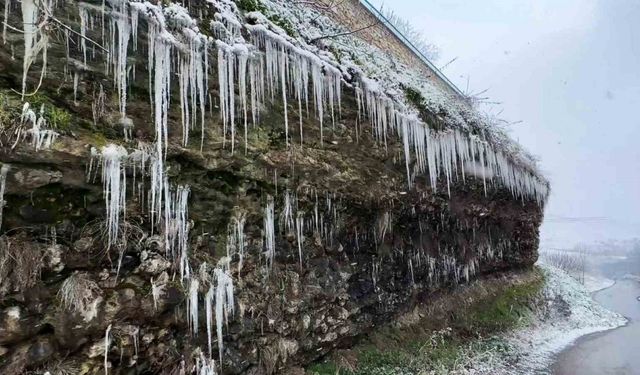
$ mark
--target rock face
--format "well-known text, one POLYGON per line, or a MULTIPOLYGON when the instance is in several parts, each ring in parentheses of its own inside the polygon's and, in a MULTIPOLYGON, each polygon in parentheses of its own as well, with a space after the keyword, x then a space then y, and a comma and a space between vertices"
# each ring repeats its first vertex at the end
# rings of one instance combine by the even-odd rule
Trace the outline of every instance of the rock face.
MULTIPOLYGON (((261 112, 260 125, 247 127, 247 149, 241 140, 232 154, 217 105, 211 102, 204 135, 195 128, 188 144, 183 146, 180 107, 173 105, 168 114, 169 132, 165 163, 167 179, 176 185, 189 186, 188 219, 181 221, 187 234, 189 280, 179 276, 184 263, 168 251, 167 228, 157 227, 149 211, 151 175, 129 167, 123 171, 128 191, 118 226, 118 241, 108 245, 105 202, 100 163, 91 163, 91 148, 116 142, 131 150, 154 140, 154 122, 150 110, 145 54, 132 52, 127 63, 138 77, 129 82, 126 123, 132 134, 123 134, 113 77, 104 74, 99 59, 77 71, 81 40, 75 37, 74 58, 66 55, 65 39, 49 39, 49 67, 36 96, 26 98, 34 109, 42 104, 47 118, 60 135, 50 148, 36 151, 30 142, 16 141, 14 130, 20 128, 21 97, 10 90, 22 86, 22 36, 9 30, 6 44, 0 48, 1 117, 3 130, 0 162, 11 167, 6 173, 0 245, 0 373, 12 374, 33 371, 66 373, 123 373, 188 373, 206 358, 215 357, 217 371, 227 374, 273 374, 293 365, 307 364, 410 308, 416 301, 480 274, 533 265, 537 258, 538 232, 543 209, 534 199, 516 198, 507 188, 469 176, 452 180, 449 193, 443 180, 435 190, 427 177, 417 176, 408 189, 401 140, 395 135, 383 143, 376 141, 371 128, 363 125, 353 91, 344 94, 341 115, 321 132, 317 121, 304 115, 298 125, 297 104, 289 103, 289 119, 283 116, 283 102, 275 100, 261 112), (213 331, 205 304, 211 269, 225 263, 234 285, 235 307, 222 324, 223 350, 213 331), (274 199, 274 258, 268 258, 270 233, 265 223, 265 208, 274 199), (189 292, 197 278, 195 306, 189 292), (283 122, 294 124, 286 135, 283 122), (74 73, 80 78, 74 92, 74 73)), ((69 1, 55 12, 66 25, 79 31, 78 3, 69 1)), ((216 10, 203 5, 202 20, 211 20, 216 10)), ((138 52, 148 48, 142 28, 138 36, 138 52)), ((26 78, 29 88, 39 85, 37 71, 26 78)), ((13 1, 8 9, 19 21, 20 5, 13 1)), ((219 87, 213 84, 206 93, 217 98, 219 87)), ((172 103, 181 101, 177 92, 173 92, 172 103)), ((88 35, 99 38, 98 27, 88 35)), ((32 70, 42 67, 39 59, 32 70)))

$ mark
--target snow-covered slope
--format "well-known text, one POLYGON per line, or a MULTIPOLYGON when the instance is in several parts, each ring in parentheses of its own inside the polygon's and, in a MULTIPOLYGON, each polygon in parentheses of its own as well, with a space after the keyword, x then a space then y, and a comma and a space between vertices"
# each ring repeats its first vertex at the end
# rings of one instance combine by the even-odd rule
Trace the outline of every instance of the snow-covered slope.
POLYGON ((606 309, 592 299, 588 290, 574 279, 563 271, 550 265, 540 264, 545 276, 544 299, 546 306, 540 310, 533 323, 525 328, 513 332, 504 338, 508 348, 505 352, 487 357, 483 353, 470 362, 473 366, 460 372, 476 374, 545 374, 552 363, 553 357, 580 337, 588 334, 620 327, 626 323, 626 319, 619 314, 606 309))

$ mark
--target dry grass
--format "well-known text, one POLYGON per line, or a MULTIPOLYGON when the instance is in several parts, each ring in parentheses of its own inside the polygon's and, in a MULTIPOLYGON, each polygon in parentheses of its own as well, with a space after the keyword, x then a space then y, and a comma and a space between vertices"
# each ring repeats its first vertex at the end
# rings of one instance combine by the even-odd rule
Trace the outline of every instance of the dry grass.
POLYGON ((11 237, 4 236, 0 237, 0 297, 12 292, 21 292, 35 285, 40 280, 40 276, 43 265, 44 254, 43 247, 36 243, 27 239, 26 234, 22 234, 11 237))
POLYGON ((74 273, 63 282, 59 291, 58 295, 66 309, 81 314, 87 322, 91 320, 97 315, 97 305, 100 301, 102 291, 96 283, 83 273, 74 273))

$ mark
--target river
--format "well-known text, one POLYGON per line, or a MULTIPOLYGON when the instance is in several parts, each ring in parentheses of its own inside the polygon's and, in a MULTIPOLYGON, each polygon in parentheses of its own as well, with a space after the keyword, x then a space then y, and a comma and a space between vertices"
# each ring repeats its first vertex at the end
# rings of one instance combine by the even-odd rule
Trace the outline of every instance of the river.
POLYGON ((615 284, 609 288, 596 292, 593 296, 595 300, 608 309, 618 312, 629 319, 628 324, 619 328, 582 337, 576 343, 559 354, 551 370, 554 375, 605 375, 612 374, 619 375, 640 374, 640 277, 640 256, 623 262, 607 263, 598 266, 599 270, 607 277, 616 280, 615 284))

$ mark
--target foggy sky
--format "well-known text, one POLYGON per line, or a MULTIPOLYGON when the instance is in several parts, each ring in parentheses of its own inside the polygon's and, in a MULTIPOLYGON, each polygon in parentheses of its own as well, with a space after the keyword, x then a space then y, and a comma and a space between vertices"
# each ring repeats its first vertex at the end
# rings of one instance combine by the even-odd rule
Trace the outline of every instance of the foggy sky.
MULTIPOLYGON (((552 184, 552 192, 541 234, 542 248, 568 248, 579 242, 618 238, 640 237, 640 0, 534 0, 528 1, 502 0, 467 1, 463 0, 394 0, 383 3, 422 31, 428 40, 441 48, 441 54, 436 66, 442 66, 453 58, 459 58, 443 71, 464 92, 469 77, 469 91, 476 92, 489 88, 487 95, 501 105, 484 106, 486 110, 497 112, 503 110, 501 117, 510 121, 523 121, 511 127, 511 135, 533 153, 541 158, 540 166, 552 184)), ((372 3, 378 7, 384 2, 377 0, 372 3)))

